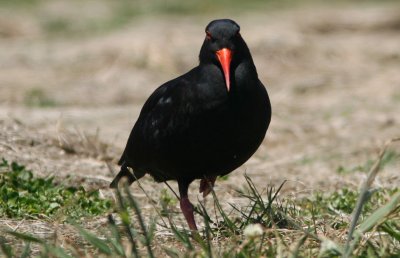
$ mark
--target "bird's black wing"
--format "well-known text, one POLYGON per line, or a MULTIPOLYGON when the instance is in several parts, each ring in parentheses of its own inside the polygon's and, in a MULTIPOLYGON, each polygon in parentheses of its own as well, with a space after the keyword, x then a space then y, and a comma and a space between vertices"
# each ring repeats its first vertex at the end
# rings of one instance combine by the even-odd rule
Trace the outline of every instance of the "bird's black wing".
POLYGON ((147 164, 152 162, 151 157, 155 158, 164 148, 170 144, 174 144, 174 140, 178 137, 181 132, 186 130, 192 120, 197 118, 194 113, 198 111, 192 108, 196 100, 196 96, 195 91, 187 89, 193 88, 192 82, 196 80, 193 77, 196 68, 186 74, 181 76, 162 85, 154 91, 145 103, 141 111, 138 119, 130 135, 124 152, 118 164, 122 164, 124 161, 132 167, 139 166, 142 164, 147 164))

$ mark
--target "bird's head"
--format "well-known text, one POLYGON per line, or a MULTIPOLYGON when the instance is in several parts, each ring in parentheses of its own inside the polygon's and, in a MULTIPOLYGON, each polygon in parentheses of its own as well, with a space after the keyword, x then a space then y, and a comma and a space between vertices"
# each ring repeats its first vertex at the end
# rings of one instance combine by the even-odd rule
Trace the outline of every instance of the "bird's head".
POLYGON ((200 52, 200 63, 213 63, 221 68, 225 78, 226 85, 228 92, 230 89, 230 72, 232 63, 240 63, 240 60, 248 56, 251 58, 249 51, 246 44, 240 34, 240 28, 238 24, 232 20, 228 19, 213 20, 208 24, 205 30, 206 34, 205 39, 200 52))

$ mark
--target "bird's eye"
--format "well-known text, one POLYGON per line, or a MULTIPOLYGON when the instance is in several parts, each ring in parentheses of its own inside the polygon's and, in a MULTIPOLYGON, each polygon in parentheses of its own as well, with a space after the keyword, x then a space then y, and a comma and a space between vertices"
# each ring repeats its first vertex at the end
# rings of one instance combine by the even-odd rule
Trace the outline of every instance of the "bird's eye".
POLYGON ((206 31, 206 38, 207 40, 211 40, 212 38, 212 36, 210 32, 208 31, 206 31))

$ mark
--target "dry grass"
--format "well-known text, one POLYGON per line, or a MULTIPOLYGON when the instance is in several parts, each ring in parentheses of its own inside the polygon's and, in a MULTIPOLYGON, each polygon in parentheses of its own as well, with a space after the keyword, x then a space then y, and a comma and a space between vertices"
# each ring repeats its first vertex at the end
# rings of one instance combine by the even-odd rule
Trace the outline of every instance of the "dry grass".
MULTIPOLYGON (((217 182, 216 192, 224 208, 229 209, 228 203, 246 205, 246 199, 241 198, 235 190, 244 186, 243 173, 249 174, 259 189, 288 180, 281 192, 282 197, 295 200, 319 191, 329 192, 344 188, 357 189, 366 175, 368 166, 385 140, 399 135, 400 75, 398 3, 387 5, 377 5, 338 7, 313 7, 278 10, 260 9, 256 12, 226 14, 240 23, 243 36, 251 49, 262 81, 266 83, 273 104, 273 119, 266 140, 254 157, 226 180, 217 182)), ((136 17, 123 25, 94 33, 69 34, 46 32, 38 14, 64 9, 62 16, 68 20, 69 14, 84 8, 55 1, 35 10, 34 15, 27 9, 18 10, 0 21, 0 50, 0 67, 0 152, 2 157, 25 165, 40 176, 55 175, 58 182, 100 189, 104 196, 114 197, 107 185, 112 177, 105 163, 110 160, 114 168, 133 124, 146 98, 161 83, 187 70, 196 64, 205 24, 211 19, 210 15, 145 17, 136 17)), ((400 146, 390 148, 396 157, 387 162, 373 184, 374 187, 391 188, 400 186, 399 161, 400 146)), ((14 228, 20 223, 28 231, 40 233, 66 235, 70 232, 63 227, 44 221, 18 221, 2 218, 2 224, 14 228)), ((134 186, 131 190, 141 204, 143 213, 150 218, 154 211, 152 203, 141 190, 134 186)), ((155 201, 160 201, 162 186, 145 177, 142 184, 147 194, 155 201)), ((156 240, 181 248, 169 231, 157 225, 156 240)), ((99 13, 108 17, 110 8, 101 9, 101 5, 87 3, 90 7, 99 6, 99 13)), ((192 184, 191 199, 197 203, 197 184, 192 184)), ((322 225, 319 233, 338 234, 322 225)), ((85 19, 98 19, 90 13, 81 12, 85 19)), ((95 226, 87 228, 95 229, 105 222, 92 221, 95 226)), ((295 233, 292 239, 299 239, 295 233)), ((208 200, 206 205, 213 206, 208 200)), ((225 244, 222 237, 219 242, 225 244)))

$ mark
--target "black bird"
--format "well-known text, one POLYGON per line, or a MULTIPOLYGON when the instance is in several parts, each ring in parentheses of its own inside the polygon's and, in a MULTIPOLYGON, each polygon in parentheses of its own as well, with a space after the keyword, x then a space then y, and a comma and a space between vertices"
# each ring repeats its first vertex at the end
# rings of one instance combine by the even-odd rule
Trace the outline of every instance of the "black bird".
POLYGON ((217 177, 228 174, 248 160, 263 141, 271 119, 271 108, 267 91, 259 79, 251 54, 240 33, 240 26, 232 20, 223 19, 210 22, 206 28, 206 34, 199 56, 199 65, 183 75, 165 83, 155 90, 145 103, 129 137, 126 147, 118 164, 122 168, 109 187, 116 188, 122 176, 127 178, 129 184, 149 173, 158 182, 173 180, 178 181, 181 209, 191 230, 197 230, 193 212, 193 207, 188 198, 188 188, 190 183, 196 179, 200 179, 200 192, 205 196, 211 191, 217 177), (133 174, 127 168, 132 168, 133 174))

